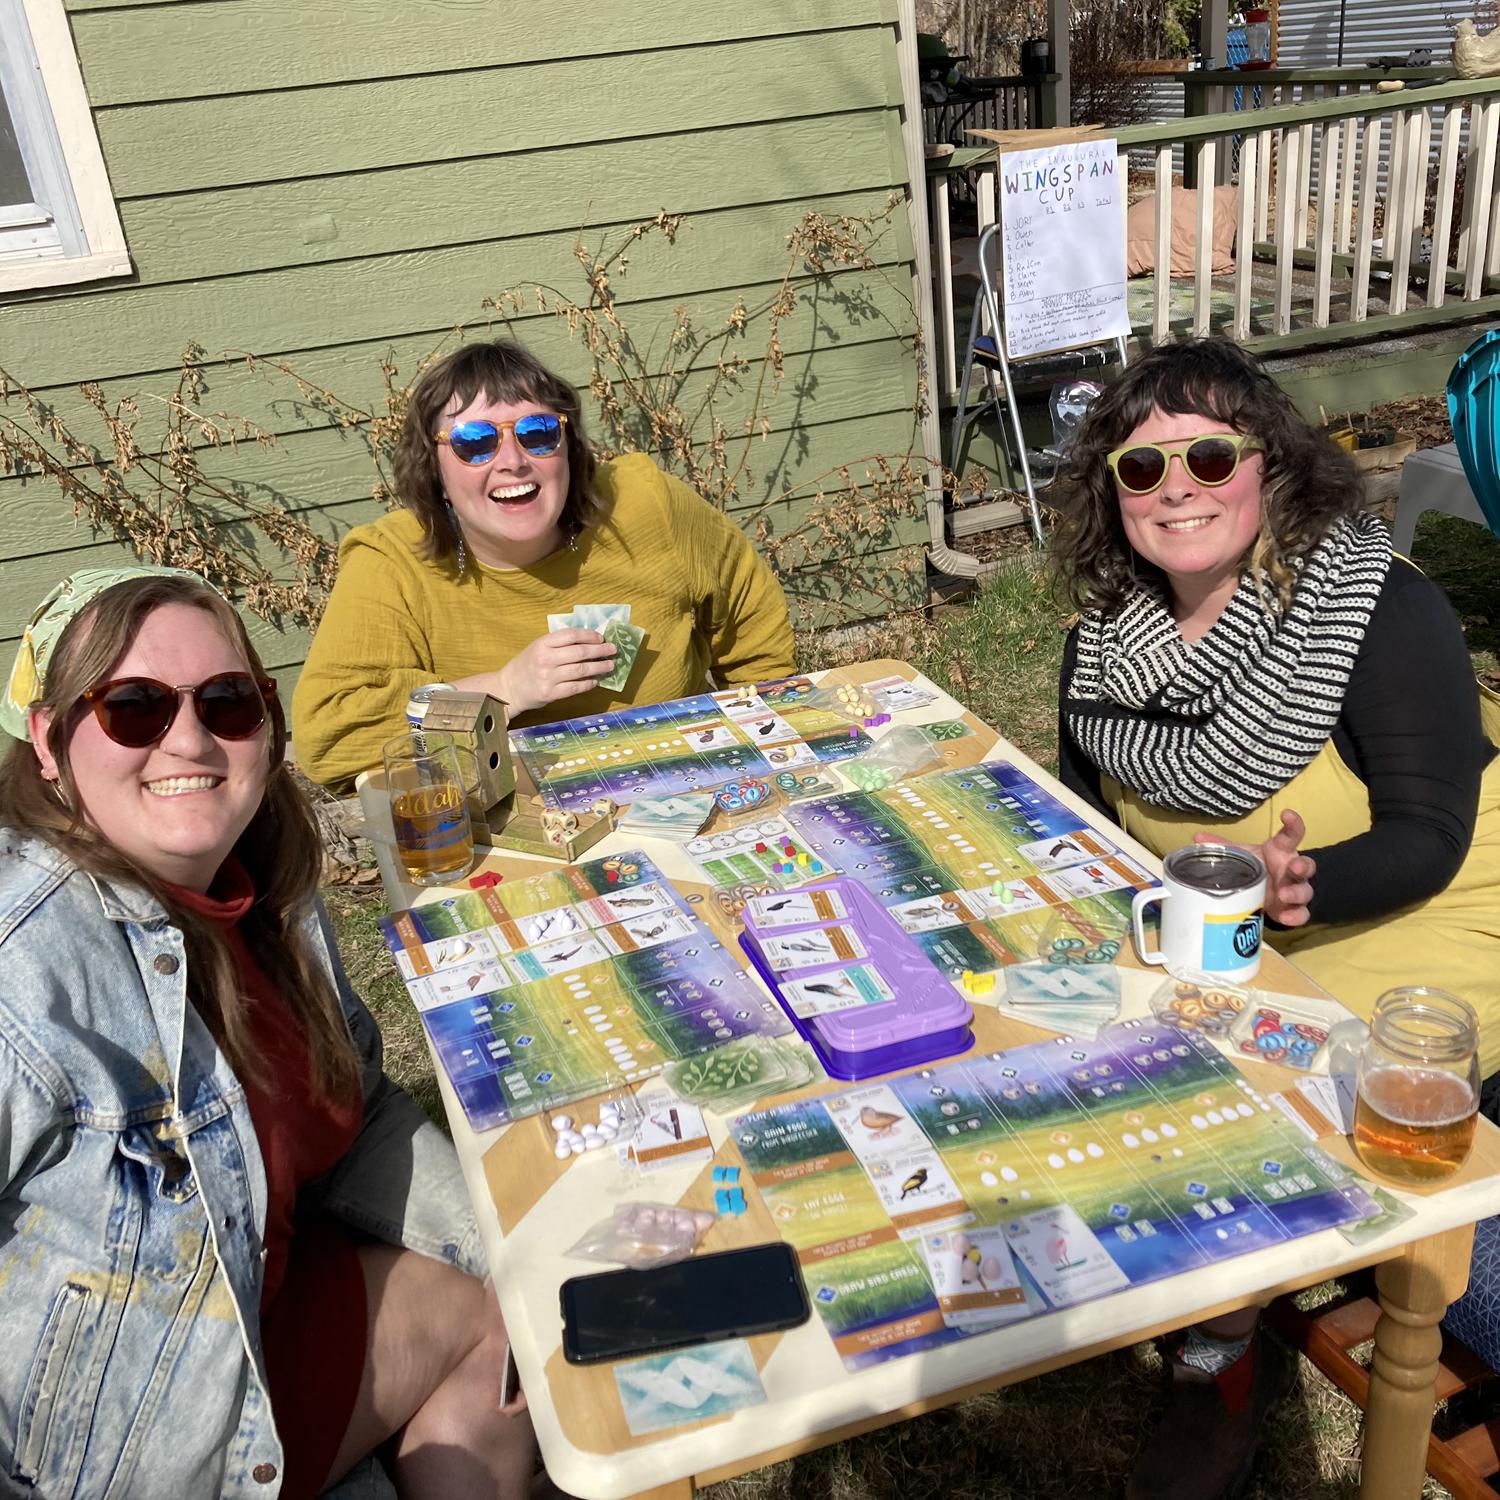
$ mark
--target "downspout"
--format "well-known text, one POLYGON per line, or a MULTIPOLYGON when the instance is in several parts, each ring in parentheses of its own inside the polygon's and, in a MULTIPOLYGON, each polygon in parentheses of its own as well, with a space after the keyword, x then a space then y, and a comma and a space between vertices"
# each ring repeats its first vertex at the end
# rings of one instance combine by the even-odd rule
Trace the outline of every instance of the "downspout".
POLYGON ((943 494, 942 450, 933 359, 936 346, 932 301, 932 267, 927 208, 925 154, 916 54, 915 0, 897 0, 897 51, 902 94, 902 132, 908 180, 908 212, 914 253, 913 301, 917 311, 921 343, 919 357, 927 374, 927 397, 921 421, 921 437, 926 465, 926 506, 929 529, 928 561, 941 573, 962 578, 977 578, 985 568, 977 558, 955 550, 947 542, 943 494))

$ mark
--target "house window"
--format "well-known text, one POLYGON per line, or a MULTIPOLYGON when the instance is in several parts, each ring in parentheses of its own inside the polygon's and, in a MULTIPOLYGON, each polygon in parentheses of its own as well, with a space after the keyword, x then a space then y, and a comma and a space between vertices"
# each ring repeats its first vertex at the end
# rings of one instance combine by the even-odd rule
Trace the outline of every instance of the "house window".
POLYGON ((61 0, 0 0, 0 292, 83 282, 129 274, 131 267, 61 0))

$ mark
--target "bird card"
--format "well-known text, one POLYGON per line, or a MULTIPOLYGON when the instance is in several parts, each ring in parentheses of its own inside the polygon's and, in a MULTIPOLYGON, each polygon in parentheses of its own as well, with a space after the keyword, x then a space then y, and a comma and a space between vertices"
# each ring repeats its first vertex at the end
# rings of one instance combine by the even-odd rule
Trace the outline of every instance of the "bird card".
POLYGON ((1051 904, 1051 894, 1038 880, 1025 878, 996 883, 1001 886, 998 891, 992 887, 977 887, 959 892, 982 918, 996 918, 1033 910, 1041 906, 1051 904))
POLYGON ((862 1159, 862 1164, 897 1232, 907 1232, 930 1225, 970 1222, 974 1215, 963 1195, 925 1136, 916 1148, 867 1153, 862 1159))
POLYGON ((655 1089, 638 1099, 644 1112, 634 1135, 626 1147, 626 1155, 642 1170, 648 1172, 709 1157, 712 1153, 710 1138, 700 1109, 663 1089, 655 1089))
POLYGON ((926 1234, 919 1243, 945 1325, 976 1333, 1028 1316, 1031 1312, 1009 1249, 998 1226, 972 1226, 967 1229, 926 1234))
POLYGON ((925 706, 936 701, 937 695, 932 690, 897 676, 890 676, 859 684, 861 690, 875 701, 883 711, 893 713, 925 706))
POLYGON ((1048 876, 1048 883, 1069 898, 1081 898, 1149 885, 1154 880, 1146 871, 1117 855, 1100 860, 1094 860, 1055 871, 1048 876))
POLYGON ((867 959, 870 955, 867 946, 851 924, 835 924, 820 928, 814 928, 781 936, 764 936, 759 943, 759 948, 767 963, 778 973, 867 959))
POLYGON ((689 725, 683 725, 677 730, 682 741, 688 748, 699 752, 742 745, 742 741, 723 720, 707 720, 689 725))
POLYGON ((895 999, 894 991, 884 977, 870 964, 830 970, 801 978, 786 978, 778 980, 778 989, 795 1016, 804 1019, 869 1004, 884 1003, 895 999))
POLYGON ((937 931, 975 921, 983 915, 982 910, 972 910, 961 900, 949 895, 933 895, 902 903, 887 909, 890 914, 907 934, 937 931))
POLYGON ((428 977, 421 987, 424 995, 420 1010, 460 1000, 467 1000, 508 988, 513 981, 498 958, 486 957, 473 960, 461 966, 441 970, 428 977))
POLYGON ((766 716, 770 711, 765 701, 753 687, 747 686, 735 690, 713 694, 714 700, 728 717, 734 720, 754 719, 766 716))
POLYGON ((573 971, 595 963, 606 962, 614 956, 597 937, 586 933, 560 941, 528 949, 513 955, 512 961, 528 981, 573 971))
POLYGON ((677 909, 671 893, 659 882, 652 883, 601 892, 588 902, 585 909, 591 919, 609 924, 631 917, 640 917, 652 912, 677 909))
POLYGON ((690 918, 680 911, 673 909, 654 912, 624 920, 609 929, 618 946, 625 952, 652 947, 693 937, 696 930, 690 918))
POLYGON ((844 898, 838 892, 826 890, 772 892, 753 896, 746 904, 746 914, 761 930, 788 927, 846 918, 849 914, 844 898))
POLYGON ((768 764, 778 770, 787 770, 805 766, 815 766, 819 764, 816 752, 802 739, 793 739, 785 742, 767 746, 762 753, 768 764))
POLYGON ((1097 860, 1116 851, 1086 831, 1081 830, 1070 834, 1040 840, 1017 846, 1016 852, 1040 871, 1052 871, 1097 860))
POLYGON ((884 1155, 895 1149, 931 1149, 924 1134, 908 1112, 905 1105, 888 1085, 873 1085, 826 1098, 824 1104, 830 1117, 856 1156, 863 1161, 870 1155, 884 1155))
POLYGON ((702 1346, 690 1352, 667 1353, 615 1364, 614 1375, 626 1424, 634 1437, 690 1422, 720 1417, 743 1407, 764 1403, 767 1399, 748 1344, 741 1338, 702 1346))
POLYGON ((740 726, 753 744, 773 744, 799 738, 798 731, 778 714, 764 714, 756 717, 746 717, 739 720, 740 726))
POLYGON ((1064 1307, 1128 1287, 1130 1280, 1108 1255, 1071 1204, 1060 1204, 1004 1222, 1002 1227, 1008 1245, 1054 1307, 1064 1307))
POLYGON ((395 952, 395 961, 402 978, 407 981, 440 970, 472 964, 494 957, 497 951, 506 951, 507 945, 498 927, 464 933, 423 943, 417 951, 421 957, 415 961, 412 953, 403 947, 395 952))

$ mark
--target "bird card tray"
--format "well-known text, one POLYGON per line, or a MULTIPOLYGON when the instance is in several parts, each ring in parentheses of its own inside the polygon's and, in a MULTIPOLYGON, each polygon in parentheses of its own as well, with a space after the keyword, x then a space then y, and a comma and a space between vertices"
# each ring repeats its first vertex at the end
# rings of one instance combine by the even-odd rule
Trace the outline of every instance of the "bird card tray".
POLYGON ((844 876, 816 889, 772 892, 752 897, 744 907, 741 945, 830 1075, 842 1079, 857 1079, 953 1055, 970 1047, 972 1011, 928 957, 860 882, 844 876))

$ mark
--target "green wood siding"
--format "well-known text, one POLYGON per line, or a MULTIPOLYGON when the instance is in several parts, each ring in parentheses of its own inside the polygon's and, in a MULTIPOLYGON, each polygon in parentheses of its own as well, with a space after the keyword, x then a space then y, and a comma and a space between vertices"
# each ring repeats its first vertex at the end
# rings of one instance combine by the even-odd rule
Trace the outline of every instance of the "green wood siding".
MULTIPOLYGON (((485 336, 484 298, 535 280, 582 298, 574 241, 613 249, 629 226, 663 209, 688 216, 675 248, 648 237, 615 283, 622 317, 640 344, 660 348, 678 306, 701 327, 718 326, 740 292, 752 308, 775 292, 786 266, 786 237, 805 212, 858 216, 880 209, 905 180, 893 0, 801 0, 747 7, 741 0, 619 1, 547 13, 546 26, 491 0, 346 0, 326 8, 294 0, 68 0, 73 33, 136 274, 130 281, 14 295, 0 302, 0 362, 87 437, 98 432, 75 386, 96 379, 107 397, 172 390, 180 349, 193 340, 209 351, 204 407, 246 417, 278 435, 272 450, 249 445, 204 456, 203 468, 303 514, 330 539, 376 515, 371 457, 357 433, 338 432, 283 379, 219 356, 266 355, 361 405, 380 401, 380 361, 390 352, 404 373, 463 326, 485 336)), ((771 436, 752 442, 739 517, 747 525, 786 489, 877 453, 903 453, 912 441, 915 385, 908 220, 899 209, 875 250, 876 267, 800 283, 797 307, 781 328, 787 378, 770 407, 771 436)), ((0 478, 0 651, 7 655, 30 607, 60 575, 123 551, 79 520, 49 482, 0 478)), ((513 328, 542 358, 582 382, 588 361, 557 318, 528 311, 513 328)), ((920 597, 925 522, 913 516, 868 564, 871 574, 904 565, 911 599, 920 597)), ((253 622, 257 645, 289 685, 306 650, 305 634, 253 622)), ((758 368, 715 407, 732 430, 746 417, 758 368)), ((778 533, 808 511, 804 500, 774 505, 778 533)), ((754 326, 739 351, 754 361, 765 345, 754 326)), ((832 592, 810 577, 792 591, 812 599, 832 592)), ((139 429, 148 440, 161 426, 148 408, 139 429)))

